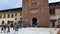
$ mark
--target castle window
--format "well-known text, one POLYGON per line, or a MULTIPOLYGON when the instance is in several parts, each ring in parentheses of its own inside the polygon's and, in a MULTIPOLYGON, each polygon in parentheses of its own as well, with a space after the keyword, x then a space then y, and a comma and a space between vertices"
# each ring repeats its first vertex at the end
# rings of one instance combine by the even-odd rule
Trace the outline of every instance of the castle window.
POLYGON ((4 24, 4 21, 2 21, 2 24, 4 24))
POLYGON ((50 15, 55 15, 55 10, 53 9, 50 10, 50 15))
POLYGON ((7 16, 5 15, 2 17, 5 18, 7 16))
POLYGON ((0 15, 0 18, 2 18, 2 15, 0 15))
POLYGON ((8 19, 10 17, 9 13, 8 15, 8 19))
POLYGON ((22 14, 22 12, 20 12, 20 17, 22 14))
POLYGON ((32 7, 36 7, 37 5, 34 1, 32 4, 32 7))
POLYGON ((15 15, 11 14, 11 18, 15 17, 13 16, 15 15))
POLYGON ((17 20, 17 18, 14 19, 17 20))
POLYGON ((17 13, 15 13, 15 16, 17 16, 17 13))
POLYGON ((7 24, 10 24, 10 21, 7 21, 7 24))
POLYGON ((60 4, 58 3, 55 5, 60 6, 60 4))
POLYGON ((22 20, 22 18, 19 19, 22 20))

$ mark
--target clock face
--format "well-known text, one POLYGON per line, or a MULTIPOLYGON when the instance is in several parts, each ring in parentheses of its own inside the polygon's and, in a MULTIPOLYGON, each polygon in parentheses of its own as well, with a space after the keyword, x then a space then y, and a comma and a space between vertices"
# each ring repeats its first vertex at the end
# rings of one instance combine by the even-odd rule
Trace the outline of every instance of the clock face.
POLYGON ((32 7, 36 7, 37 5, 38 4, 33 2, 32 5, 32 7))
POLYGON ((38 6, 38 0, 30 0, 29 3, 29 7, 32 8, 30 7, 34 8, 38 6))

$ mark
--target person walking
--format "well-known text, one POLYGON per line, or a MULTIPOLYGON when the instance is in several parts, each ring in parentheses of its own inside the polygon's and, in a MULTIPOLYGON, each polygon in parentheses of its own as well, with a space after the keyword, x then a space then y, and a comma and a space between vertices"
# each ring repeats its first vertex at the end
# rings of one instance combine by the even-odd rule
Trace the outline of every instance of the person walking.
POLYGON ((13 26, 13 30, 15 30, 15 27, 16 23, 14 23, 13 26))
POLYGON ((2 21, 1 28, 1 34, 4 30, 4 21, 2 21))
POLYGON ((18 34, 19 24, 17 22, 15 25, 15 33, 13 34, 18 34))
POLYGON ((5 34, 6 30, 7 27, 5 22, 4 27, 4 32, 5 34))
POLYGON ((7 25, 8 31, 6 32, 10 32, 10 23, 9 20, 7 25))
POLYGON ((10 32, 10 24, 8 24, 8 32, 10 32))

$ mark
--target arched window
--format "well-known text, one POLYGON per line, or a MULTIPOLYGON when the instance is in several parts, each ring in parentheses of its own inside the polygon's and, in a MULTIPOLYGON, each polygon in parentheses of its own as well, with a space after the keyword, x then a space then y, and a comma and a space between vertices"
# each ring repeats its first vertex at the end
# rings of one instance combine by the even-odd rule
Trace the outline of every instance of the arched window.
POLYGON ((8 15, 8 19, 10 17, 9 13, 8 15))
POLYGON ((14 14, 11 14, 11 18, 15 17, 14 16, 14 14))
POLYGON ((2 24, 4 24, 4 21, 2 21, 2 24))
POLYGON ((8 21, 7 24, 10 24, 10 21, 8 21))

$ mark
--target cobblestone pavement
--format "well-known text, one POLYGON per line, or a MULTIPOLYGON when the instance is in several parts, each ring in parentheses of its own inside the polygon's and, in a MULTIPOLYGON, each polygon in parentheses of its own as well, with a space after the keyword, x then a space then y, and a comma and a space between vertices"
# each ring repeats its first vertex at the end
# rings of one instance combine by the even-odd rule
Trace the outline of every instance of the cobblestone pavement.
MULTIPOLYGON (((21 28, 23 29, 19 29, 18 34, 57 34, 57 33, 59 30, 60 29, 50 28, 21 28)), ((13 29, 13 28, 10 29, 10 33, 7 33, 7 29, 5 33, 1 33, 1 27, 0 29, 0 34, 15 34, 13 33, 17 34, 13 29)))

